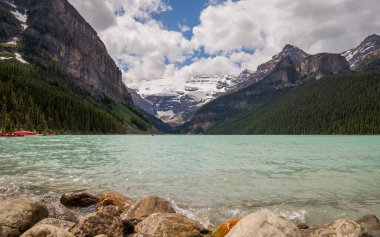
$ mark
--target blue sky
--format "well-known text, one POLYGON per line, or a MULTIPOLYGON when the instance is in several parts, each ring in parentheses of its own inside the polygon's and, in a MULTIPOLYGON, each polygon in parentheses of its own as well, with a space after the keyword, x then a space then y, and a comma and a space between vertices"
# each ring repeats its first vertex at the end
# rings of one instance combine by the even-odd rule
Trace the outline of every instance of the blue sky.
MULTIPOLYGON (((201 12, 208 4, 208 0, 165 0, 166 4, 170 6, 172 10, 161 13, 154 16, 154 18, 162 22, 162 23, 166 29, 176 31, 180 31, 179 25, 186 25, 191 29, 200 23, 199 19, 201 12)), ((191 30, 183 34, 187 37, 185 38, 191 39, 192 33, 191 35, 191 30)))

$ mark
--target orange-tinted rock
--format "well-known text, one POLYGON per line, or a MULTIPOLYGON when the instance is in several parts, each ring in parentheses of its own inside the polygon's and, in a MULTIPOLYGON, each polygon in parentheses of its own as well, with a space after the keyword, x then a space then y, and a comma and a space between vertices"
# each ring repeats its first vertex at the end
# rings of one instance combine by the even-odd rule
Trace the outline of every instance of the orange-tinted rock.
POLYGON ((102 209, 103 207, 111 205, 115 206, 120 210, 118 211, 123 212, 125 207, 126 206, 130 205, 133 201, 129 198, 122 194, 115 191, 108 191, 104 193, 100 199, 99 203, 97 204, 96 209, 98 211, 102 209))
POLYGON ((212 237, 222 237, 226 236, 231 229, 243 218, 237 218, 228 221, 218 226, 212 233, 212 237))

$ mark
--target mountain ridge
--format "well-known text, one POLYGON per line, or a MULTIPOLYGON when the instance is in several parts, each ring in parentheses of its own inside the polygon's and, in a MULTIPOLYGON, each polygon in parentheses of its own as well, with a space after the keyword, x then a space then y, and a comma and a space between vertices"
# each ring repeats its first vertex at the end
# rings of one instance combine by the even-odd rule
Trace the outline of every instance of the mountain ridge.
POLYGON ((1 102, 0 130, 11 132, 15 129, 27 129, 43 132, 49 129, 62 133, 155 133, 159 132, 152 124, 164 129, 170 129, 157 119, 150 117, 135 107, 124 83, 121 78, 121 72, 113 60, 108 54, 107 50, 95 31, 66 0, 30 0, 26 1, 16 0, 12 2, 0 0, 0 9, 4 19, 12 23, 17 31, 8 31, 8 25, 0 24, 0 33, 5 33, 0 40, 0 65, 9 75, 2 73, 0 84, 4 97, 1 102), (39 115, 31 122, 28 117, 36 117, 26 110, 23 115, 15 106, 16 104, 25 108, 29 102, 39 115), (29 85, 23 95, 19 87, 29 85), (20 99, 16 101, 11 99, 16 95, 20 99), (41 94, 51 95, 45 99, 41 94))
MULTIPOLYGON (((268 103, 278 97, 278 91, 287 88, 294 88, 313 80, 317 80, 327 75, 347 72, 351 72, 350 66, 344 57, 338 54, 331 54, 325 53, 307 56, 304 54, 301 59, 296 57, 295 59, 288 55, 277 57, 281 54, 276 54, 273 59, 261 65, 266 65, 269 70, 261 71, 266 73, 263 78, 252 81, 247 85, 224 95, 204 106, 200 110, 196 112, 193 118, 185 126, 184 132, 197 133, 205 133, 210 129, 220 123, 232 117, 236 114, 241 113, 245 110, 254 110, 256 106, 251 103, 256 103, 260 96, 269 91, 268 100, 264 103, 268 103)), ((289 48, 287 45, 284 49, 289 48)))

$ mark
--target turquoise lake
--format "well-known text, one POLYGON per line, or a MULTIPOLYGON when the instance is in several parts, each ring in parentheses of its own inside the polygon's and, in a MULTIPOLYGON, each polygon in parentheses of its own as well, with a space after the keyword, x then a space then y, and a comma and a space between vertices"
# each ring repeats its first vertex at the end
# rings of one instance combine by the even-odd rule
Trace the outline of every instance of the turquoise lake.
POLYGON ((44 137, 0 138, 0 197, 7 197, 21 194, 38 196, 50 193, 59 195, 66 191, 85 189, 100 191, 113 189, 135 198, 150 194, 161 196, 170 200, 179 212, 199 221, 206 226, 211 226, 231 218, 246 215, 253 211, 262 210, 273 211, 297 222, 305 222, 311 225, 322 224, 335 219, 348 217, 357 218, 367 214, 374 214, 380 216, 380 136, 173 136, 60 136, 44 137))

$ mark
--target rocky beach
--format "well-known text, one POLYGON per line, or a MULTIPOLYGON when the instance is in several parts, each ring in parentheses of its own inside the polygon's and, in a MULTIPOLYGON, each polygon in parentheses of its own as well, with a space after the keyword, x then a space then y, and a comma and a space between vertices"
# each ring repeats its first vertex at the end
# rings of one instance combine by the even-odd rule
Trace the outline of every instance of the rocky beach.
POLYGON ((304 223, 296 223, 277 214, 269 212, 256 212, 241 218, 235 219, 222 223, 214 229, 209 229, 183 215, 176 213, 175 209, 169 201, 163 198, 155 196, 146 196, 135 200, 115 191, 107 191, 103 193, 98 193, 90 191, 77 191, 65 193, 60 197, 48 195, 37 197, 18 196, 0 200, 0 237, 7 237, 99 237, 121 237, 125 236, 142 237, 239 237, 262 236, 282 236, 307 237, 328 236, 373 237, 380 236, 380 221, 375 215, 367 215, 357 220, 351 219, 342 219, 320 226, 309 226, 304 223))

